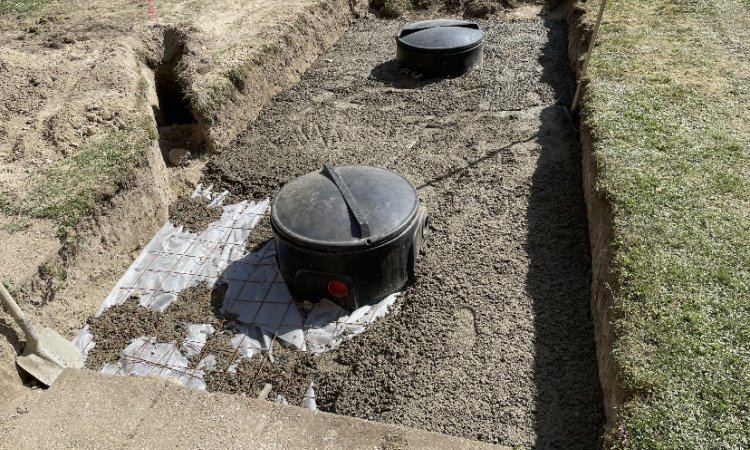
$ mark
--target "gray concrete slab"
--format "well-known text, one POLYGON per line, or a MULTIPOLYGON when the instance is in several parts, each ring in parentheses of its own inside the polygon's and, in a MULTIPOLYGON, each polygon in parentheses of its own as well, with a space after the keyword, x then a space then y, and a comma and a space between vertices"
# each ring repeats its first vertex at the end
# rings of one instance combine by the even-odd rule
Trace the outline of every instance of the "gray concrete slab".
POLYGON ((306 449, 494 449, 503 448, 429 432, 307 410, 298 407, 277 405, 270 402, 221 394, 213 394, 186 388, 160 378, 114 377, 87 371, 67 370, 58 380, 55 385, 32 404, 28 411, 15 420, 12 429, 1 439, 0 449, 54 448, 59 449, 144 448, 203 448, 306 449))

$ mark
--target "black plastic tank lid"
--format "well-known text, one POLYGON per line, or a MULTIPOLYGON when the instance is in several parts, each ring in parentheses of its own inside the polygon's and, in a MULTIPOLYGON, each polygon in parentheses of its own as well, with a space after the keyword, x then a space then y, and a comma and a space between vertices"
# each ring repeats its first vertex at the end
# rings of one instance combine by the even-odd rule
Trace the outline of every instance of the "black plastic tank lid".
POLYGON ((474 48, 483 42, 485 32, 475 23, 461 20, 439 19, 412 23, 402 28, 397 35, 397 42, 399 46, 414 51, 422 53, 447 54, 461 52, 474 48))
POLYGON ((272 226, 281 237, 295 244, 309 248, 337 251, 347 251, 370 247, 394 238, 407 229, 418 213, 419 203, 417 192, 413 185, 403 177, 389 170, 368 166, 337 166, 330 172, 325 167, 322 171, 309 173, 291 181, 280 190, 272 204, 271 218, 272 226), (345 198, 346 193, 335 183, 342 183, 350 198, 345 198), (359 219, 352 210, 351 203, 358 209, 359 219), (366 223, 366 227, 361 227, 360 220, 366 223))

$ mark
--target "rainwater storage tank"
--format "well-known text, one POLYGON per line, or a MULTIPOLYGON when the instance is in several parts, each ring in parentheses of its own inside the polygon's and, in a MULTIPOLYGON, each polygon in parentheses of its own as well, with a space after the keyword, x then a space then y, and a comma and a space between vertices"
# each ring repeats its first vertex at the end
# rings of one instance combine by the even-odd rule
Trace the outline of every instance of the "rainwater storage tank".
POLYGON ((309 173, 291 181, 281 189, 272 204, 271 221, 276 243, 279 268, 293 295, 300 300, 318 301, 326 297, 352 310, 400 290, 413 274, 423 238, 423 230, 427 216, 425 208, 421 207, 416 189, 409 181, 392 171, 371 166, 333 166, 327 163, 321 171, 309 173))
POLYGON ((397 61, 404 66, 431 77, 460 75, 481 64, 483 57, 484 32, 476 23, 460 20, 440 19, 412 23, 402 28, 396 36, 397 46, 397 61))

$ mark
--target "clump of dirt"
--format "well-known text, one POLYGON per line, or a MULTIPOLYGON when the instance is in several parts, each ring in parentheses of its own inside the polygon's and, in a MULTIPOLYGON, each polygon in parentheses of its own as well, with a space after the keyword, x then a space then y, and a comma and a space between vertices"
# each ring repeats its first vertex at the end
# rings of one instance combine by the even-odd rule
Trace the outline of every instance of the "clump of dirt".
POLYGON ((86 366, 91 369, 98 370, 106 363, 116 363, 120 358, 121 351, 134 339, 141 336, 148 336, 153 334, 161 318, 162 313, 140 306, 138 297, 132 297, 125 302, 107 309, 102 315, 88 319, 87 323, 96 343, 93 349, 89 351, 86 361, 86 366))
POLYGON ((206 141, 204 133, 199 126, 192 124, 173 124, 166 126, 162 126, 158 128, 159 134, 159 144, 163 152, 167 152, 172 149, 177 148, 184 148, 191 152, 191 154, 196 155, 203 153, 205 150, 206 141))
POLYGON ((168 307, 164 312, 160 321, 156 336, 159 341, 164 342, 174 341, 179 342, 186 338, 189 324, 209 324, 217 328, 223 324, 225 318, 220 312, 227 286, 223 283, 213 287, 204 283, 199 285, 185 289, 179 295, 168 307))
POLYGON ((245 247, 246 252, 258 252, 274 237, 270 222, 270 216, 266 214, 263 215, 250 234, 246 242, 245 247))
POLYGON ((370 0, 371 7, 379 13, 382 17, 391 18, 395 18, 400 16, 410 9, 414 7, 409 0, 370 0))
MULTIPOLYGON (((479 18, 486 18, 492 14, 496 13, 498 10, 500 2, 495 2, 488 0, 466 0, 463 4, 464 15, 468 17, 479 18)), ((505 1, 503 6, 508 6, 505 1)))
POLYGON ((206 203, 201 199, 197 198, 181 197, 170 205, 169 210, 169 220, 173 223, 178 226, 182 225, 188 231, 199 233, 206 229, 209 224, 219 219, 222 214, 222 208, 218 207, 214 208, 208 208, 206 203))

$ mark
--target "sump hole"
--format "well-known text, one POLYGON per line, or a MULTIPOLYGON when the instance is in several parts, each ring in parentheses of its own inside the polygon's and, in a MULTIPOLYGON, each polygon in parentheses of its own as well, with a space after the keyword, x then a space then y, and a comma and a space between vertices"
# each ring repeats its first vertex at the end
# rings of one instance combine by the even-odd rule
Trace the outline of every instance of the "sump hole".
POLYGON ((184 51, 184 43, 178 42, 173 43, 174 48, 167 48, 169 39, 165 35, 165 45, 164 58, 155 71, 155 87, 158 100, 158 106, 153 113, 159 127, 173 125, 183 125, 195 123, 196 120, 190 108, 190 104, 180 83, 177 74, 177 67, 181 61, 184 51))
POLYGON ((158 127, 159 135, 159 143, 165 162, 172 166, 183 166, 205 150, 205 135, 192 111, 190 99, 186 94, 184 83, 180 81, 179 72, 186 47, 184 34, 174 29, 169 29, 164 32, 163 55, 160 62, 154 69, 154 85, 158 104, 153 107, 154 117, 158 127))

